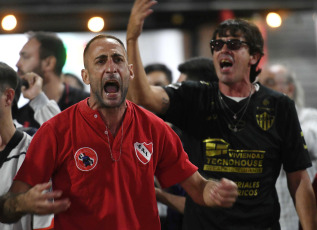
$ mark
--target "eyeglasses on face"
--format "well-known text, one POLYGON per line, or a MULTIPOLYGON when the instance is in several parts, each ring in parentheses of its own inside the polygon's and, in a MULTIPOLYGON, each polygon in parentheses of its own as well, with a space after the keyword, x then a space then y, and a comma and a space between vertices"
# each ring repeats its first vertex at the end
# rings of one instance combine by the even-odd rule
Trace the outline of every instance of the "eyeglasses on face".
POLYGON ((215 51, 220 51, 226 43, 228 49, 233 50, 239 50, 242 46, 244 44, 248 45, 248 42, 237 40, 239 39, 233 39, 225 41, 223 40, 217 39, 219 40, 211 40, 210 43, 211 52, 213 53, 215 51))

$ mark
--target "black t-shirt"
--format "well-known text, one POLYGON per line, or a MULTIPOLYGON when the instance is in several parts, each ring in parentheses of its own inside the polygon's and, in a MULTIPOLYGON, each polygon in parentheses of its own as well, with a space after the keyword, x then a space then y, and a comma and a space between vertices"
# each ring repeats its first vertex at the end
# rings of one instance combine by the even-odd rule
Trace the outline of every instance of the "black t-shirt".
POLYGON ((71 106, 85 99, 91 95, 87 92, 70 86, 66 84, 65 85, 65 86, 63 94, 61 98, 58 103, 58 105, 62 111, 71 106))
MULTIPOLYGON (((60 108, 62 112, 63 110, 80 101, 85 99, 85 98, 89 97, 89 93, 70 86, 67 84, 65 84, 64 90, 61 98, 58 103, 59 108, 60 108)), ((16 120, 22 125, 26 127, 40 128, 40 124, 34 119, 34 111, 28 102, 27 104, 17 110, 16 114, 13 115, 16 120)))
POLYGON ((199 172, 206 178, 220 179, 224 177, 232 180, 237 183, 239 190, 239 197, 232 208, 210 208, 197 205, 189 197, 186 202, 183 229, 215 229, 220 230, 265 229, 271 227, 279 229, 278 223, 280 210, 277 194, 275 188, 275 183, 282 165, 287 172, 291 172, 311 167, 311 162, 305 144, 295 108, 294 102, 284 95, 262 86, 251 97, 249 103, 247 98, 239 102, 230 99, 219 93, 217 84, 200 82, 185 82, 181 84, 165 87, 170 99, 170 106, 163 119, 171 123, 200 140, 201 152, 197 154, 189 154, 189 159, 199 168, 199 172), (233 120, 233 112, 238 112, 237 119, 233 120), (220 96, 226 101, 221 103, 220 96), (245 106, 246 110, 238 111, 245 106), (237 126, 237 132, 232 128, 237 126), (224 104, 230 107, 230 111, 224 104))

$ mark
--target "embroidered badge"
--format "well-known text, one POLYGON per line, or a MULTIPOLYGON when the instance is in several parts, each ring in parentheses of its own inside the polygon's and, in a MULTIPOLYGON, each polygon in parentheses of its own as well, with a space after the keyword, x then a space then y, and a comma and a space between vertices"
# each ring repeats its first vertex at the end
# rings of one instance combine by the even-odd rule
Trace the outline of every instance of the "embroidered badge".
POLYGON ((266 131, 271 128, 275 120, 274 109, 269 100, 268 99, 264 99, 262 103, 262 107, 257 107, 256 118, 256 120, 258 125, 262 130, 266 131))
POLYGON ((150 163, 149 162, 153 153, 153 143, 148 143, 150 144, 145 143, 141 143, 135 142, 137 143, 134 143, 135 152, 138 159, 144 164, 150 163))
POLYGON ((92 149, 87 147, 83 147, 76 151, 74 157, 77 168, 82 171, 89 171, 91 170, 97 165, 98 159, 97 153, 92 149))

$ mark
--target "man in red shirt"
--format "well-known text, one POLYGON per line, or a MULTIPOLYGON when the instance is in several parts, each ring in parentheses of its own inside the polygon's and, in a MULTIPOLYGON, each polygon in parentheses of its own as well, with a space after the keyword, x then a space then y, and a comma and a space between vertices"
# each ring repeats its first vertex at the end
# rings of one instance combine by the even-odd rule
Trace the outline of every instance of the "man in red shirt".
POLYGON ((106 227, 110 229, 160 229, 159 217, 156 202, 154 184, 154 174, 158 179, 163 187, 168 187, 174 184, 179 183, 193 199, 201 205, 231 207, 237 198, 237 186, 231 181, 224 179, 218 182, 204 179, 197 171, 197 167, 190 163, 178 137, 165 122, 150 112, 125 99, 130 79, 134 77, 132 66, 128 64, 126 51, 122 42, 118 38, 108 35, 98 35, 89 41, 84 51, 84 67, 82 77, 85 84, 89 84, 91 90, 90 97, 76 104, 42 125, 33 138, 23 163, 8 194, 0 200, 0 221, 14 222, 26 213, 36 213, 40 214, 55 213, 55 229, 101 229, 106 227), (48 181, 52 177, 53 192, 43 192, 51 184, 39 184, 48 181), (55 202, 48 202, 52 197, 55 202))

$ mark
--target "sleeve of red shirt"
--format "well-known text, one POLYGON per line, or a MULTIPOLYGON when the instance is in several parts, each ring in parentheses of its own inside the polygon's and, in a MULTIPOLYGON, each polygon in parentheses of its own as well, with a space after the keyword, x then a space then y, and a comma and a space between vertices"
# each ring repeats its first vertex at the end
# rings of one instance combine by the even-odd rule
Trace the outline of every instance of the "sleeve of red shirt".
POLYGON ((52 128, 48 123, 44 123, 36 133, 33 138, 27 151, 26 157, 14 180, 22 181, 32 186, 33 186, 39 183, 44 183, 49 181, 55 166, 55 162, 57 150, 57 139, 54 132, 52 128))
POLYGON ((156 175, 162 187, 166 188, 183 181, 189 177, 197 171, 197 167, 190 162, 187 154, 184 150, 181 141, 177 135, 170 127, 166 125, 165 135, 163 135, 163 146, 161 156, 156 171, 156 175))

